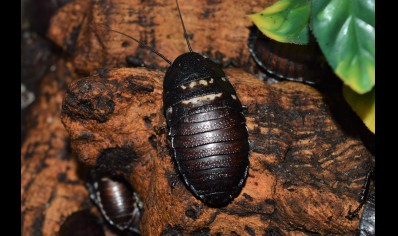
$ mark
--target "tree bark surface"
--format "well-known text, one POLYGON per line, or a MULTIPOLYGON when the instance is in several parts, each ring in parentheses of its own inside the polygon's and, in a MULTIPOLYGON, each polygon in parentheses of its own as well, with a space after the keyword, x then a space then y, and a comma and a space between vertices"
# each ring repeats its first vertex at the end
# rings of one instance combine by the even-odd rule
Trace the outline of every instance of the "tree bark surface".
POLYGON ((88 195, 82 181, 78 176, 76 159, 72 158, 69 145, 70 141, 67 133, 60 119, 61 105, 64 93, 68 83, 72 82, 72 75, 68 67, 64 60, 61 60, 54 64, 56 67, 55 71, 51 72, 44 77, 40 89, 39 96, 33 105, 28 119, 30 124, 21 148, 21 209, 22 235, 56 235, 61 224, 67 216, 83 207, 85 205, 89 206, 88 195))
MULTIPOLYGON (((246 118, 251 144, 249 176, 241 193, 231 204, 222 208, 209 208, 193 196, 179 179, 171 160, 166 142, 166 134, 157 134, 156 130, 166 125, 162 114, 162 89, 163 73, 142 68, 107 70, 74 82, 70 85, 63 103, 62 120, 70 135, 72 148, 84 163, 106 172, 124 176, 128 179, 144 202, 144 212, 141 224, 141 229, 144 235, 154 235, 179 233, 183 235, 198 232, 213 234, 265 234, 269 231, 278 230, 288 235, 305 235, 311 232, 325 234, 354 235, 358 225, 358 220, 351 221, 345 218, 351 208, 355 208, 358 204, 357 200, 372 156, 358 137, 344 131, 341 126, 334 118, 326 98, 316 90, 308 86, 293 82, 284 82, 273 84, 266 84, 249 74, 237 69, 225 69, 227 77, 235 88, 242 103, 247 106, 246 118)), ((340 112, 347 114, 348 107, 340 107, 340 112)))
MULTIPOLYGON (((125 36, 109 31, 111 29, 125 33, 145 43, 159 52, 172 61, 179 55, 188 51, 181 23, 178 14, 175 1, 150 1, 128 0, 83 1, 79 0, 67 5, 53 17, 48 36, 72 56, 74 64, 79 71, 86 74, 99 67, 114 67, 139 66, 144 64, 148 67, 160 68, 168 66, 168 64, 149 50, 139 47, 137 43, 125 36), (135 59, 127 64, 128 57, 135 59)), ((222 63, 231 63, 237 67, 251 68, 253 62, 247 49, 247 40, 252 23, 246 15, 255 13, 270 5, 275 0, 267 1, 233 0, 229 1, 209 0, 205 1, 181 1, 179 5, 193 50, 201 53, 222 63)))

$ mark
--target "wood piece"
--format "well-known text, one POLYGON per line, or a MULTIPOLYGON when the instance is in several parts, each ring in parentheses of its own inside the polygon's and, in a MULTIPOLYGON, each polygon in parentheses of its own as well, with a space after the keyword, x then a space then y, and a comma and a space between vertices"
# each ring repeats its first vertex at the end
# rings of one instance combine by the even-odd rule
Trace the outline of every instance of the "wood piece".
MULTIPOLYGON (((249 177, 240 195, 229 206, 222 208, 209 208, 193 196, 178 178, 169 154, 164 134, 157 135, 155 131, 165 125, 162 110, 162 89, 163 73, 142 68, 128 69, 124 68, 101 71, 89 77, 73 82, 68 89, 63 103, 62 120, 70 135, 73 150, 85 164, 125 176, 129 179, 144 203, 144 213, 141 224, 143 235, 166 235, 175 233, 186 234, 198 232, 214 235, 219 232, 224 234, 255 235, 276 231, 286 235, 305 235, 312 233, 346 235, 354 235, 358 227, 358 219, 351 221, 344 217, 358 205, 357 201, 369 163, 373 157, 358 136, 346 131, 336 119, 327 98, 311 87, 293 82, 266 84, 249 74, 237 69, 225 69, 226 75, 235 88, 242 103, 248 107, 247 124, 253 148, 250 157, 249 177)), ((355 115, 345 106, 340 106, 339 111, 348 123, 357 122, 355 115)))
MULTIPOLYGON (((129 66, 136 67, 144 64, 148 67, 167 67, 167 63, 146 49, 139 47, 137 43, 126 37, 109 31, 108 27, 132 36, 154 48, 172 61, 179 55, 188 51, 181 24, 176 7, 175 1, 162 1, 116 0, 94 1, 77 0, 65 6, 53 17, 48 36, 72 56, 74 64, 79 71, 86 74, 90 73, 94 68, 103 67, 124 67, 129 66), (127 64, 127 57, 132 60, 127 64)), ((204 54, 222 63, 232 63, 236 66, 248 68, 254 64, 247 48, 247 38, 249 34, 249 28, 253 24, 246 15, 257 12, 272 4, 275 0, 267 1, 235 0, 229 1, 210 0, 203 1, 197 0, 193 1, 181 1, 180 6, 193 50, 204 54)))
POLYGON ((40 87, 40 91, 39 96, 33 105, 29 115, 30 124, 24 141, 21 148, 21 227, 22 235, 26 236, 33 235, 56 235, 59 229, 60 225, 67 216, 73 212, 88 204, 88 198, 87 191, 78 176, 76 159, 71 156, 68 135, 60 120, 61 105, 65 89, 68 83, 71 82, 71 75, 69 70, 66 65, 63 59, 54 65, 58 68, 44 77, 40 87))

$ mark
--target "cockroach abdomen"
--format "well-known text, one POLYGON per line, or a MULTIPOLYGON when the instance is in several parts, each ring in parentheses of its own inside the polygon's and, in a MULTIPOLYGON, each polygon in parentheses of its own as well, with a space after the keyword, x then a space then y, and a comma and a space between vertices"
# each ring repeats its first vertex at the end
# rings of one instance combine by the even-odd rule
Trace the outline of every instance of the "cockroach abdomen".
POLYGON ((329 83, 329 78, 332 73, 317 44, 316 44, 314 39, 307 45, 303 45, 278 42, 267 37, 255 27, 252 27, 248 39, 248 47, 250 53, 257 65, 275 78, 279 79, 283 79, 310 84, 319 84, 328 81, 329 83))
POLYGON ((167 71, 165 76, 163 97, 164 107, 164 112, 169 128, 168 136, 172 147, 173 159, 182 178, 193 194, 209 206, 224 206, 239 194, 247 176, 249 165, 249 150, 248 133, 241 105, 234 89, 219 66, 210 60, 197 53, 189 52, 178 57, 167 71))
POLYGON ((130 185, 124 179, 113 177, 103 177, 98 178, 91 186, 89 184, 90 196, 100 210, 107 222, 120 230, 124 230, 129 229, 135 232, 139 233, 139 225, 142 212, 142 203, 137 194, 130 185))

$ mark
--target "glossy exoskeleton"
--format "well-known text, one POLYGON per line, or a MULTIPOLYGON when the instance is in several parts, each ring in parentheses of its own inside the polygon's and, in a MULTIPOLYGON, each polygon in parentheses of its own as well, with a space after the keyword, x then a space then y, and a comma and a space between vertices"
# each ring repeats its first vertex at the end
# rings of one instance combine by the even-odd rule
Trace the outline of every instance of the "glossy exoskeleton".
POLYGON ((278 42, 269 38, 263 34, 256 28, 252 26, 248 40, 248 47, 251 54, 258 66, 278 79, 283 79, 310 84, 319 84, 325 80, 325 76, 330 77, 331 72, 316 42, 311 41, 309 45, 302 45, 278 42))
POLYGON ((240 191, 246 178, 249 165, 249 152, 248 133, 245 123, 245 118, 242 112, 242 106, 233 87, 228 81, 223 71, 213 62, 194 52, 189 52, 178 57, 167 71, 165 75, 163 97, 164 112, 169 129, 168 134, 172 148, 172 156, 185 183, 196 196, 204 202, 211 206, 218 206, 225 205, 233 199, 240 191))
POLYGON ((363 206, 365 206, 362 215, 360 222, 359 229, 359 236, 374 236, 375 234, 375 176, 375 171, 374 166, 366 175, 364 186, 363 184, 359 202, 359 206, 353 211, 350 210, 349 214, 346 217, 347 219, 352 220, 357 217, 358 217, 359 213, 363 206), (373 181, 373 185, 371 184, 373 181))
POLYGON ((183 54, 176 58, 166 72, 163 85, 163 111, 167 121, 168 129, 168 137, 170 141, 172 150, 172 157, 182 178, 193 194, 209 206, 222 206, 227 204, 239 194, 247 176, 249 165, 249 150, 248 133, 241 104, 235 91, 220 66, 199 54, 192 51, 189 43, 177 1, 177 6, 190 52, 183 54))
POLYGON ((171 65, 166 72, 163 85, 163 111, 166 118, 168 129, 168 138, 171 144, 172 157, 177 169, 185 184, 195 196, 209 206, 216 207, 225 206, 239 194, 248 175, 249 163, 249 149, 248 133, 241 103, 233 87, 228 80, 224 72, 219 65, 197 53, 192 51, 177 1, 176 2, 177 7, 187 44, 190 52, 181 55, 172 63, 161 54, 144 43, 119 31, 109 30, 123 35, 132 39, 158 55, 171 65))
POLYGON ((359 236, 374 236, 375 234, 375 194, 374 190, 371 190, 369 194, 368 198, 365 204, 364 210, 361 219, 359 229, 359 236))
POLYGON ((139 233, 139 224, 142 211, 142 203, 133 188, 124 179, 113 177, 105 177, 105 176, 96 179, 93 183, 88 183, 87 185, 90 192, 90 197, 96 204, 107 222, 120 230, 124 230, 128 229, 136 233, 139 233))

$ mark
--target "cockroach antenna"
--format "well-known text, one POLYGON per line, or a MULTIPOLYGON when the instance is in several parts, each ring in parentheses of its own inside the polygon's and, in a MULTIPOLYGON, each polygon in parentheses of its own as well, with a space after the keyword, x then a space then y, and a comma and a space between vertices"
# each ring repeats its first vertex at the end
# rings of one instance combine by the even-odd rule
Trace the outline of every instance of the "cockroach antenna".
POLYGON ((184 36, 185 38, 190 52, 192 52, 192 48, 191 48, 187 32, 186 31, 186 30, 182 17, 178 3, 178 0, 176 0, 177 9, 179 14, 180 19, 183 27, 184 32, 184 36))
POLYGON ((169 64, 171 65, 172 64, 170 60, 169 60, 163 55, 157 51, 152 47, 141 41, 131 36, 119 31, 111 29, 110 27, 103 25, 99 25, 106 28, 108 29, 106 30, 120 34, 133 40, 136 42, 142 47, 150 50, 154 53, 160 57, 169 64))
POLYGON ((118 33, 127 37, 135 41, 142 47, 146 48, 150 50, 154 53, 160 57, 169 64, 171 65, 172 64, 170 60, 169 60, 163 55, 157 51, 153 48, 149 46, 143 42, 134 38, 133 37, 121 32, 120 32, 112 29, 108 29, 113 32, 118 33))

